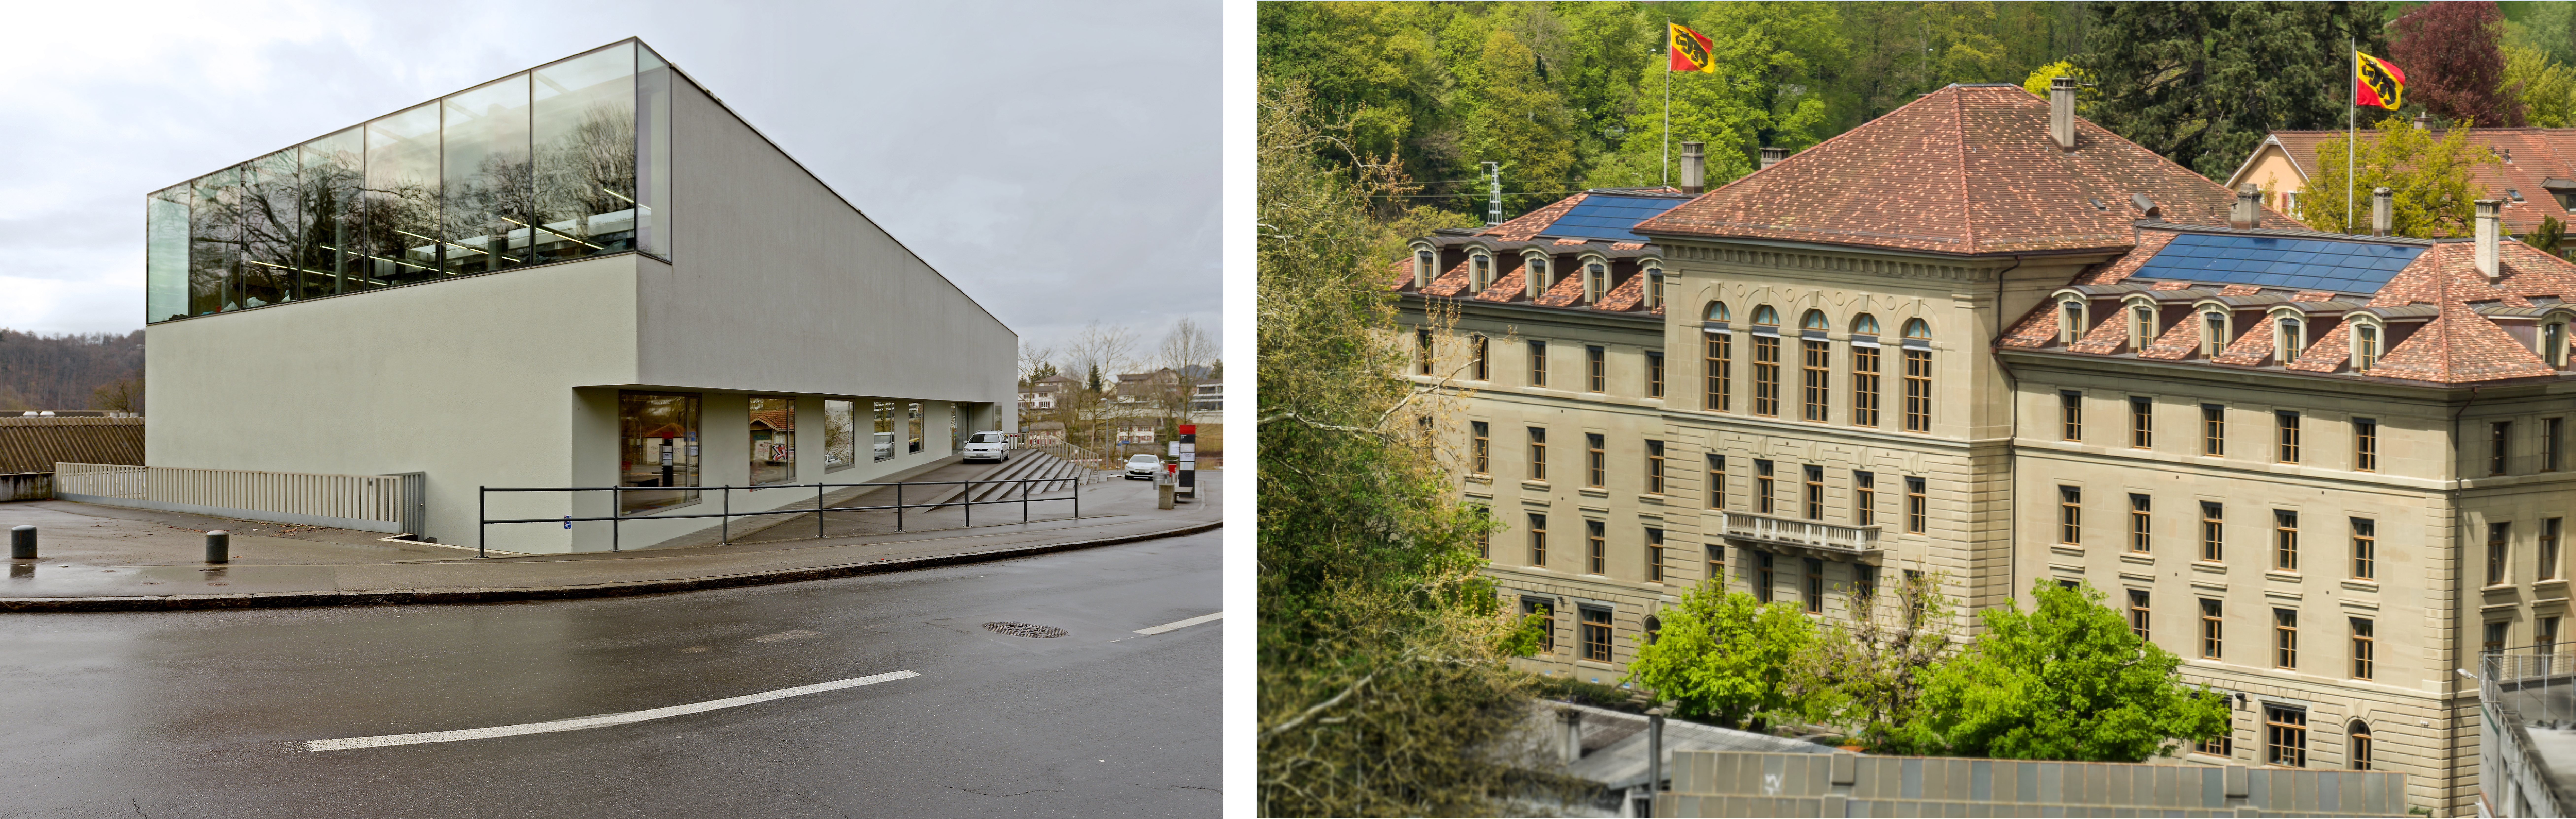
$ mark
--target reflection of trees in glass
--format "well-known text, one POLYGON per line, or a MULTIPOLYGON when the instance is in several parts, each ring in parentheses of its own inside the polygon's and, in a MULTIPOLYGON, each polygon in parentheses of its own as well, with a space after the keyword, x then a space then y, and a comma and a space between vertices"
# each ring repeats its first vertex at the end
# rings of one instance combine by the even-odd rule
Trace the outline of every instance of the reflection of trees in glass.
POLYGON ((240 248, 235 226, 238 220, 237 200, 240 194, 237 169, 227 169, 197 179, 190 192, 189 312, 197 316, 226 309, 229 286, 240 248))
POLYGON ((296 150, 290 149, 244 166, 242 193, 235 202, 240 212, 236 221, 243 254, 237 273, 233 303, 241 308, 281 302, 292 298, 295 291, 293 251, 300 241, 302 212, 299 201, 300 175, 296 150))
POLYGON ((537 206, 548 235, 539 241, 545 258, 565 258, 631 248, 633 229, 631 217, 615 223, 594 223, 595 216, 631 209, 636 175, 636 149, 632 104, 596 103, 584 108, 580 122, 562 136, 536 147, 537 206))
POLYGON ((361 230, 359 192, 363 186, 363 174, 355 152, 306 149, 298 187, 303 228, 295 257, 304 286, 298 296, 311 296, 362 289, 367 282, 354 231, 361 230))
POLYGON ((366 188, 365 205, 359 215, 375 278, 392 283, 433 274, 441 258, 436 240, 428 234, 437 230, 439 209, 437 182, 401 179, 366 188))
POLYGON ((825 435, 826 469, 835 469, 856 463, 856 435, 855 402, 840 400, 826 400, 825 405, 825 435))
POLYGON ((495 153, 484 156, 475 174, 448 189, 447 217, 450 263, 460 272, 495 270, 527 263, 526 242, 507 239, 511 231, 524 229, 535 209, 534 170, 532 161, 517 153, 495 153))

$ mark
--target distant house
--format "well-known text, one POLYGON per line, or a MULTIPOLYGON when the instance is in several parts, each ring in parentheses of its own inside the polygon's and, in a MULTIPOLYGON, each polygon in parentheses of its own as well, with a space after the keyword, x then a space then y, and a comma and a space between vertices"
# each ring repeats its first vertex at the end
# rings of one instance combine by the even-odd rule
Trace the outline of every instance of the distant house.
POLYGON ((1056 375, 1036 380, 1017 395, 1021 410, 1052 410, 1058 408, 1061 398, 1080 387, 1080 381, 1068 376, 1056 375))
MULTIPOLYGON (((2484 191, 2482 197, 2501 202, 2500 221, 2508 233, 2518 235, 2538 227, 2545 216, 2568 222, 2576 210, 2576 129, 2521 128, 2468 128, 2467 142, 2493 152, 2502 162, 2501 166, 2475 165, 2472 178, 2484 191)), ((2318 150, 2345 135, 2341 130, 2283 130, 2270 133, 2225 184, 2231 190, 2250 183, 2265 191, 2265 204, 2294 216, 2303 211, 2303 195, 2319 170, 2318 150)), ((2342 185, 2342 179, 2313 180, 2318 185, 2342 185)), ((2357 203, 2368 202, 2368 190, 2354 192, 2357 203)), ((2416 127, 2427 128, 2430 123, 2419 117, 2416 127)), ((2368 218, 2366 211, 2355 215, 2357 223, 2368 218)), ((2433 136, 2446 139, 2447 129, 2433 136)))

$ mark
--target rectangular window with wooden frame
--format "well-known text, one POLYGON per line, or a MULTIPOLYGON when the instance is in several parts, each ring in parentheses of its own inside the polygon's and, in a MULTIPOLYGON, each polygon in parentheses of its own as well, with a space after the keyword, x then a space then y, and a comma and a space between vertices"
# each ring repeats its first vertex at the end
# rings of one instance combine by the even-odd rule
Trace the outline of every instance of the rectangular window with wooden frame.
POLYGON ((2149 592, 2145 590, 2131 589, 2127 590, 2129 623, 2134 634, 2142 641, 2150 641, 2150 628, 2151 622, 2149 592))
POLYGON ((1612 662, 1612 612, 1607 609, 1586 606, 1579 608, 1583 658, 1590 661, 1606 663, 1612 662))
POLYGON ((1726 558, 1725 547, 1719 544, 1706 544, 1705 549, 1705 571, 1704 582, 1719 583, 1721 588, 1725 573, 1725 562, 1726 558))
POLYGON ((1644 353, 1647 365, 1647 395, 1651 398, 1663 398, 1665 377, 1664 366, 1664 353, 1660 350, 1648 350, 1644 353))
POLYGON ((2224 562, 2224 512, 2222 503, 2200 502, 2201 512, 2201 547, 2200 560, 2207 562, 2224 562))
POLYGON ((1606 464, 1605 435, 1594 433, 1586 435, 1586 447, 1587 468, 1586 485, 1592 487, 1606 487, 1606 464))
POLYGON ((1548 387, 1548 343, 1540 340, 1532 340, 1527 342, 1529 362, 1529 387, 1548 387))
POLYGON ((1855 471, 1853 475, 1854 491, 1852 516, 1856 526, 1866 527, 1875 525, 1875 505, 1874 474, 1866 471, 1855 471))
POLYGON ((2538 618, 2535 622, 2535 632, 2534 643, 2538 648, 2537 653, 2545 657, 2554 656, 2557 652, 2560 630, 2561 617, 2551 616, 2538 618))
POLYGON ((2483 627, 2483 637, 2480 652, 2490 654, 2502 652, 2508 639, 2508 623, 2501 621, 2485 623, 2483 627))
POLYGON ((1774 513, 1775 474, 1773 461, 1756 459, 1754 463, 1755 469, 1754 504, 1756 513, 1766 515, 1774 513))
POLYGON ((1528 480, 1542 482, 1547 481, 1547 448, 1546 429, 1538 427, 1531 427, 1527 429, 1529 436, 1529 473, 1528 480))
POLYGON ((2283 410, 2275 412, 2276 420, 2276 461, 2285 464, 2295 464, 2300 462, 2300 412, 2283 410))
POLYGON ((2351 569, 2352 577, 2356 579, 2373 579, 2375 575, 2375 520, 2362 518, 2350 518, 2352 562, 2351 569))
POLYGON ((2488 525, 2485 583, 2489 587, 2506 585, 2508 576, 2510 522, 2493 522, 2488 525))
POLYGON ((1587 391, 1597 393, 1606 392, 1606 349, 1600 346, 1586 346, 1587 391))
POLYGON ((1665 491, 1665 463, 1664 442, 1656 440, 1646 440, 1644 444, 1646 453, 1646 468, 1645 479, 1646 493, 1652 495, 1662 495, 1665 491))
POLYGON ((1930 432, 1931 385, 1930 350, 1904 349, 1903 354, 1903 430, 1910 432, 1930 432))
POLYGON ((1754 399, 1752 413, 1759 416, 1778 417, 1780 352, 1780 339, 1775 335, 1756 334, 1753 339, 1753 357, 1754 399))
POLYGON ((2349 618, 2351 665, 2350 676, 2355 679, 2368 680, 2374 677, 2374 656, 2375 652, 2374 621, 2364 618, 2349 618))
POLYGON ((1830 342, 1822 339, 1805 339, 1801 341, 1802 355, 1802 379, 1803 403, 1802 419, 1819 423, 1829 419, 1830 342))
POLYGON ((2129 551, 2136 553, 2151 553, 2151 499, 2149 495, 2131 492, 2128 496, 2130 508, 2129 517, 2129 536, 2128 541, 2129 551))
POLYGON ((1418 373, 1422 375, 1431 375, 1434 371, 1434 358, 1435 354, 1432 330, 1426 329, 1418 329, 1416 334, 1417 348, 1417 359, 1418 373))
POLYGON ((2294 572, 2298 570, 2298 514, 2293 510, 2275 510, 2275 560, 2274 569, 2294 572))
POLYGON ((2540 523, 2538 550, 2539 563, 2536 568, 2535 580, 2543 581, 2560 579, 2560 537, 2563 518, 2545 518, 2540 523))
POLYGON ((2275 650, 2275 668, 2294 671, 2297 667, 2297 615, 2294 610, 2277 608, 2273 610, 2274 618, 2275 650))
POLYGON ((2200 599, 2200 657, 2206 659, 2223 659, 2223 606, 2220 600, 2200 599))
POLYGON ((1852 378, 1853 406, 1851 423, 1856 426, 1873 427, 1879 426, 1880 392, 1880 347, 1855 343, 1852 346, 1852 378))
POLYGON ((1471 421, 1470 472, 1479 475, 1487 475, 1490 471, 1490 433, 1488 421, 1471 421))
POLYGON ((2542 433, 2539 470, 2546 472, 2558 471, 2561 467, 2563 419, 2554 417, 2542 420, 2542 433))
POLYGON ((2153 398, 2132 396, 2128 399, 2131 422, 2131 447, 2137 449, 2153 449, 2153 398))
POLYGON ((2059 510, 2058 543, 2072 545, 2081 545, 2081 488, 2070 486, 2058 486, 2059 510))
POLYGON ((2225 453, 2225 409, 2224 405, 2204 403, 2201 407, 2203 426, 2203 456, 2223 457, 2225 453))
POLYGON ((1662 583, 1666 581, 1664 535, 1663 529, 1650 527, 1645 530, 1646 544, 1647 573, 1649 582, 1662 583))
POLYGON ((1553 653, 1554 639, 1554 622, 1552 616, 1552 605, 1546 601, 1525 597, 1522 601, 1522 613, 1525 617, 1534 616, 1541 618, 1543 622, 1540 628, 1538 654, 1544 655, 1553 653))
POLYGON ((1803 601, 1806 611, 1812 613, 1822 613, 1824 605, 1824 563, 1821 559, 1805 558, 1804 563, 1803 601))
POLYGON ((1528 514, 1528 526, 1530 554, 1529 565, 1541 568, 1547 567, 1547 542, 1546 533, 1547 517, 1541 514, 1528 514))
POLYGON ((1926 486, 1926 479, 1919 477, 1905 477, 1906 532, 1913 534, 1923 534, 1927 531, 1928 505, 1926 486))
POLYGON ((2078 391, 2062 389, 2059 393, 2060 405, 2060 413, 2061 439, 2067 441, 2080 441, 2082 437, 2082 394, 2078 391))
POLYGON ((1606 574, 1606 525, 1601 521, 1586 520, 1587 572, 1594 575, 1606 574))
POLYGON ((1731 346, 1732 334, 1725 332, 1712 332, 1705 337, 1704 364, 1704 409, 1721 412, 1731 412, 1731 346))
POLYGON ((1756 566, 1754 591, 1758 601, 1765 604, 1773 602, 1774 596, 1773 588, 1776 581, 1774 555, 1767 552, 1755 552, 1755 560, 1756 566))
POLYGON ((1708 486, 1708 509, 1724 509, 1726 505, 1725 500, 1727 469, 1725 455, 1709 452, 1706 456, 1707 462, 1708 486))
POLYGON ((2306 755, 2307 716, 2305 710, 2268 704, 2264 708, 2266 723, 2266 764, 2292 768, 2304 767, 2306 755))
POLYGON ((1821 466, 1808 465, 1803 467, 1803 507, 1804 517, 1809 520, 1822 520, 1824 511, 1824 501, 1825 489, 1823 477, 1823 470, 1821 466))
MULTIPOLYGON (((2194 751, 2202 754, 2221 757, 2232 757, 2232 736, 2223 733, 2214 739, 2194 742, 2194 751)), ((2232 718, 2230 729, 2232 732, 2232 718)))
POLYGON ((2511 422, 2490 422, 2489 452, 2487 475, 2505 475, 2508 471, 2508 458, 2511 422))
POLYGON ((2354 434, 2354 469, 2358 471, 2376 471, 2377 465, 2378 424, 2374 419, 2364 418, 2353 418, 2352 423, 2354 434))
POLYGON ((1490 346, 1489 340, 1485 335, 1474 335, 1471 342, 1472 366, 1472 378, 1477 381, 1488 381, 1490 376, 1488 355, 1490 346))

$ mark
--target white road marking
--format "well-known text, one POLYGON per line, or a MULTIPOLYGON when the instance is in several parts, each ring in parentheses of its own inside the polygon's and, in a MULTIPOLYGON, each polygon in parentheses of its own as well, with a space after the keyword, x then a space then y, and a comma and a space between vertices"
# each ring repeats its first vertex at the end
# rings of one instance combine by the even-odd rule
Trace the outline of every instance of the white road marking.
POLYGON ((604 727, 696 713, 919 676, 915 671, 900 671, 789 688, 723 699, 634 712, 608 714, 554 721, 487 728, 408 734, 316 740, 300 743, 307 752, 457 741, 604 727))
POLYGON ((1220 619, 1224 616, 1222 611, 1138 630, 1134 633, 1142 635, 1154 635, 1220 619))

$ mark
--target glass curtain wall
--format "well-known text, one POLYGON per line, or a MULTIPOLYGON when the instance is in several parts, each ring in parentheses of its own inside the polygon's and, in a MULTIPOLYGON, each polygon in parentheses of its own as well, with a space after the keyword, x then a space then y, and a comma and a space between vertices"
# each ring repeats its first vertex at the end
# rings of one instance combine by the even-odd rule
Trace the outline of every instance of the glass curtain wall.
POLYGON ((824 404, 825 426, 826 472, 835 471, 853 466, 856 462, 856 425, 857 401, 845 399, 825 399, 824 404))
POLYGON ((795 457, 796 400, 791 397, 751 396, 749 400, 750 480, 755 485, 793 482, 796 478, 795 457))
POLYGON ((630 514, 696 502, 701 492, 674 488, 700 486, 699 449, 700 395, 692 393, 620 392, 621 443, 620 486, 650 488, 643 491, 620 491, 620 514, 630 514))
POLYGON ((639 249, 669 255, 670 105, 676 72, 648 48, 629 40, 429 102, 147 196, 147 323, 320 296, 639 249))

